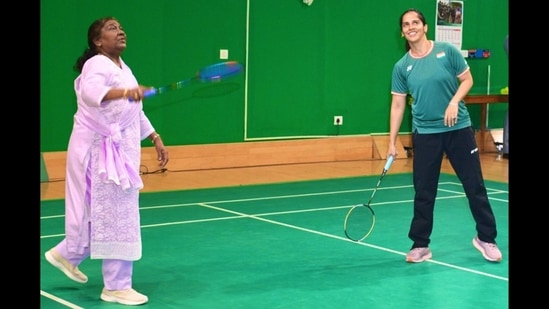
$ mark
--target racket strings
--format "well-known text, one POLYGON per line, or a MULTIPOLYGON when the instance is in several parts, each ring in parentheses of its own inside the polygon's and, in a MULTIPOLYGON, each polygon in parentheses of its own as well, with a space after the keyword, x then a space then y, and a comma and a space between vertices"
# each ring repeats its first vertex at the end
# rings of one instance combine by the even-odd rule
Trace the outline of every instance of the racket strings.
POLYGON ((354 241, 361 241, 368 237, 373 230, 375 223, 375 214, 373 210, 370 206, 370 204, 374 197, 380 185, 382 180, 387 173, 394 160, 393 156, 388 157, 381 175, 373 191, 367 204, 358 205, 351 208, 347 214, 344 221, 344 231, 347 237, 348 238, 354 241))
POLYGON ((243 66, 239 63, 234 61, 228 61, 230 62, 219 63, 205 68, 197 72, 197 78, 203 81, 215 81, 219 80, 224 77, 227 77, 240 72, 243 66))
POLYGON ((347 214, 344 224, 344 230, 347 237, 352 240, 356 241, 360 241, 366 238, 373 230, 375 223, 375 214, 372 208, 366 204, 360 204, 362 205, 357 205, 351 208, 347 214))

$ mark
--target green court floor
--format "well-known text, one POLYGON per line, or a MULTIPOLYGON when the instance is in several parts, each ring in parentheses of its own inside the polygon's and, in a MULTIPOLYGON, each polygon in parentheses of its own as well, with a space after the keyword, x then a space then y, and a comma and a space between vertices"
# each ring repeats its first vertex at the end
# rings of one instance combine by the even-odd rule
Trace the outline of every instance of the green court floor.
MULTIPOLYGON (((495 308, 509 308, 509 224, 508 183, 486 182, 498 226, 498 245, 503 254, 503 262, 495 263, 487 262, 471 243, 475 233, 475 226, 461 185, 455 175, 442 174, 435 209, 435 223, 431 244, 433 259, 417 264, 405 263, 405 255, 412 244, 407 235, 412 214, 413 192, 411 174, 387 174, 371 203, 376 213, 376 225, 371 235, 362 242, 353 242, 344 237, 343 224, 345 214, 351 206, 367 202, 380 176, 329 179, 325 180, 141 194, 141 216, 143 243, 143 258, 134 264, 133 288, 149 296, 149 302, 143 308, 407 308, 495 308)), ((90 278, 86 284, 79 284, 68 279, 58 270, 48 264, 42 254, 64 237, 64 200, 41 201, 41 241, 40 270, 41 308, 127 308, 127 306, 103 302, 98 298, 103 286, 100 260, 86 260, 79 267, 90 278)))

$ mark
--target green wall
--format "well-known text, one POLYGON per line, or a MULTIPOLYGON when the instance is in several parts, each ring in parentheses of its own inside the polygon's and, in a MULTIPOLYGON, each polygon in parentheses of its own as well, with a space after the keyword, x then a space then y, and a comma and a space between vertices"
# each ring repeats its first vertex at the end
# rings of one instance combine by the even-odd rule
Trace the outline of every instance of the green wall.
MULTIPOLYGON (((76 106, 73 85, 76 74, 71 68, 85 48, 87 28, 95 18, 111 15, 120 20, 128 35, 128 48, 122 56, 142 84, 160 86, 193 76, 196 70, 206 65, 219 62, 219 49, 229 49, 229 59, 240 61, 245 67, 244 73, 219 84, 194 84, 183 89, 144 100, 144 109, 167 145, 205 144, 342 135, 387 133, 390 103, 390 78, 393 65, 405 53, 398 23, 401 12, 412 6, 424 11, 429 24, 428 38, 434 39, 436 1, 432 0, 404 0, 382 1, 358 0, 315 0, 311 6, 304 5, 301 0, 116 0, 41 0, 41 79, 40 104, 41 152, 66 150, 76 106), (332 125, 335 114, 344 116, 343 126, 332 125)), ((486 48, 492 50, 490 59, 468 59, 475 81, 472 93, 487 93, 487 70, 490 65, 490 93, 496 93, 508 84, 508 64, 502 41, 508 32, 508 2, 497 0, 464 0, 463 49, 486 48)), ((489 110, 489 127, 502 128, 507 104, 493 104, 489 110)), ((479 127, 479 106, 470 105, 474 126, 479 127)), ((409 111, 400 131, 409 132, 409 111)))

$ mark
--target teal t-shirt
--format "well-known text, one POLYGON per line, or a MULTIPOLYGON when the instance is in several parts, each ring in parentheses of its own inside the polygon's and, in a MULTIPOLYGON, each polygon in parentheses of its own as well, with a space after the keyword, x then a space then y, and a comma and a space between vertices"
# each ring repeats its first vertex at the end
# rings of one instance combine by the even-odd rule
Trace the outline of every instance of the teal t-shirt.
POLYGON ((432 50, 425 56, 418 58, 413 58, 408 51, 395 65, 392 74, 392 81, 391 92, 395 94, 411 95, 412 99, 411 105, 413 118, 412 123, 412 131, 425 134, 445 132, 471 126, 471 118, 463 100, 459 103, 458 116, 458 121, 454 127, 444 126, 444 113, 451 99, 455 94, 459 85, 459 81, 457 77, 469 69, 467 62, 456 47, 450 43, 434 41, 432 50))

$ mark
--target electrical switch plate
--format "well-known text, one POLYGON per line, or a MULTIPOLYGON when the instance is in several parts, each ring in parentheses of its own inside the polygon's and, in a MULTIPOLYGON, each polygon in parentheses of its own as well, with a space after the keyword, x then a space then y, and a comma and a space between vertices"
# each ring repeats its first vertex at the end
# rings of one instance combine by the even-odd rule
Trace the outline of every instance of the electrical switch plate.
POLYGON ((229 54, 227 49, 220 49, 220 59, 224 60, 228 59, 228 54, 229 54))

